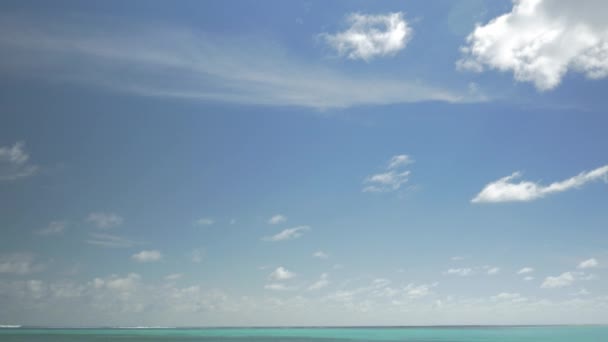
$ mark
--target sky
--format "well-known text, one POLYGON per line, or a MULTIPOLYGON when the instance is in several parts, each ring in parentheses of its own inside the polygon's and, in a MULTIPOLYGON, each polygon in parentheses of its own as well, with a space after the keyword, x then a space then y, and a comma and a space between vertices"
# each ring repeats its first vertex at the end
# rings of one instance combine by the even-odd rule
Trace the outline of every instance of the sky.
POLYGON ((0 16, 0 325, 97 326, 271 326, 608 323, 608 142, 606 109, 608 84, 608 25, 604 1, 322 1, 56 1, 20 1, 2 1, 0 16))

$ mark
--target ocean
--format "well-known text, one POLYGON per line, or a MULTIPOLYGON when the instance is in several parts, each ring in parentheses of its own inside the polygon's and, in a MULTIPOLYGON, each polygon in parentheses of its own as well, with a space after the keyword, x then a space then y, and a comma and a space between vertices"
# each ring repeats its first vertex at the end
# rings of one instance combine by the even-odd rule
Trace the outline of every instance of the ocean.
POLYGON ((485 326, 483 327, 389 327, 315 328, 151 328, 89 328, 83 329, 15 328, 0 329, 0 341, 48 342, 107 341, 113 342, 162 341, 242 342, 246 341, 261 342, 302 342, 306 341, 323 342, 358 341, 456 342, 608 342, 608 326, 507 326, 493 327, 485 326))

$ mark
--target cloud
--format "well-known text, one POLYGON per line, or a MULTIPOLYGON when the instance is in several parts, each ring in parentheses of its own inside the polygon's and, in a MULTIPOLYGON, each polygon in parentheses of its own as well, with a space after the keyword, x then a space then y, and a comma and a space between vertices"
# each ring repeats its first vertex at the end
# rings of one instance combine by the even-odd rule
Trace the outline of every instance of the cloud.
POLYGON ((138 253, 132 255, 132 259, 133 259, 138 262, 154 262, 158 261, 162 259, 162 254, 157 250, 143 250, 138 253))
POLYGON ((133 292, 137 289, 141 279, 140 275, 136 273, 130 273, 124 277, 120 277, 116 275, 111 276, 106 278, 96 278, 92 281, 94 288, 99 289, 108 289, 114 291, 126 293, 133 292))
POLYGON ((122 217, 114 213, 94 212, 95 213, 90 213, 86 219, 87 222, 94 224, 97 228, 104 229, 110 228, 112 227, 119 226, 125 221, 122 217))
POLYGON ((431 288, 437 286, 437 283, 435 283, 430 285, 424 284, 422 284, 417 286, 414 284, 408 284, 404 289, 408 298, 412 299, 416 299, 420 298, 425 297, 431 294, 431 288))
POLYGON ((198 219, 196 222, 197 225, 212 225, 216 222, 213 219, 209 218, 200 218, 202 219, 198 219))
POLYGON ((264 289, 276 291, 283 291, 292 290, 293 288, 286 285, 282 283, 269 283, 271 284, 266 284, 264 287, 264 289))
POLYGON ((296 239, 302 236, 304 232, 310 230, 310 226, 297 226, 297 227, 286 229, 280 232, 275 235, 263 238, 263 240, 268 241, 273 241, 273 242, 289 240, 296 239))
POLYGON ((280 281, 284 280, 288 280, 293 278, 297 275, 295 273, 288 270, 281 266, 277 268, 269 275, 270 279, 280 281))
POLYGON ((197 263, 201 263, 203 260, 205 254, 204 250, 200 249, 194 249, 191 253, 191 258, 192 262, 197 263))
POLYGON ((329 281, 329 275, 326 273, 322 273, 319 280, 314 283, 308 287, 309 292, 310 291, 314 291, 319 290, 328 286, 330 282, 329 281))
POLYGON ((18 142, 11 146, 0 146, 0 181, 12 181, 30 176, 34 174, 38 171, 38 167, 29 161, 29 155, 25 150, 25 144, 22 142, 18 142))
POLYGON ((490 298, 492 301, 505 301, 512 302, 516 303, 525 302, 528 300, 525 296, 524 298, 520 293, 514 293, 502 292, 497 295, 490 298))
POLYGON ((461 256, 454 256, 450 258, 453 261, 461 261, 465 259, 465 257, 461 256))
POLYGON ((35 263, 35 259, 33 254, 27 253, 14 253, 12 254, 0 255, 0 274, 5 273, 9 274, 26 275, 32 273, 37 272, 43 269, 43 266, 35 263))
POLYGON ((183 276, 183 274, 181 273, 173 273, 175 274, 170 274, 164 277, 165 280, 170 281, 174 281, 182 278, 183 276))
POLYGON ((530 267, 524 267, 520 269, 517 273, 518 274, 528 274, 534 272, 534 269, 530 267))
POLYGON ((314 252, 312 255, 314 258, 325 259, 329 258, 329 256, 328 254, 324 252, 319 250, 319 251, 314 252))
POLYGON ((535 278, 531 276, 527 276, 523 278, 525 281, 530 281, 535 279, 535 278))
POLYGON ((473 269, 469 268, 451 268, 444 272, 444 274, 450 275, 467 276, 471 275, 474 273, 473 269))
POLYGON ((546 277, 544 281, 541 285, 541 288, 558 288, 570 286, 575 280, 575 275, 571 272, 565 272, 558 276, 550 276, 546 277))
POLYGON ((604 1, 597 0, 585 1, 584 5, 571 1, 515 0, 511 12, 497 17, 484 25, 478 25, 467 38, 467 45, 462 48, 463 58, 456 63, 459 68, 482 72, 485 67, 502 71, 512 71, 516 80, 524 82, 532 82, 538 90, 543 91, 556 87, 566 73, 570 70, 582 73, 588 78, 597 79, 608 76, 608 22, 601 16, 608 8, 604 1))
POLYGON ((521 176, 520 172, 516 172, 511 175, 490 183, 485 186, 479 194, 473 198, 471 202, 476 203, 491 203, 521 201, 532 201, 544 197, 548 195, 582 187, 586 183, 598 180, 608 181, 608 164, 591 171, 581 173, 575 176, 559 182, 555 182, 545 186, 529 181, 521 181, 517 183, 513 181, 521 176))
POLYGON ((360 59, 368 62, 377 57, 382 57, 393 56, 405 48, 412 35, 412 30, 405 19, 403 13, 397 12, 384 15, 369 15, 354 13, 347 16, 347 22, 351 25, 347 30, 333 34, 324 33, 319 36, 341 56, 345 56, 350 59, 360 59))
MULTIPOLYGON (((32 16, 3 14, 0 20, 0 47, 6 58, 0 59, 0 72, 13 76, 42 78, 51 82, 61 81, 143 96, 208 102, 215 101, 242 104, 280 106, 297 106, 320 109, 430 101, 462 102, 481 101, 462 89, 449 90, 425 84, 419 81, 408 81, 397 75, 382 75, 370 72, 354 73, 331 68, 318 62, 312 63, 293 56, 278 44, 247 35, 231 36, 207 33, 195 30, 141 23, 127 23, 114 20, 110 26, 102 18, 91 16, 74 16, 50 19, 43 16, 32 16)), ((374 43, 374 49, 382 45, 387 53, 391 51, 390 44, 381 45, 374 43)))
POLYGON ((104 247, 119 248, 127 248, 141 243, 126 238, 124 237, 115 235, 98 233, 91 233, 86 241, 87 243, 95 245, 104 247))
POLYGON ((287 221, 287 217, 283 216, 285 215, 278 214, 273 216, 268 220, 268 223, 274 225, 282 223, 287 221))
POLYGON ((413 162, 409 156, 405 155, 396 155, 391 158, 386 168, 386 172, 371 175, 366 178, 363 183, 364 185, 363 192, 392 192, 400 189, 402 185, 406 183, 410 174, 410 170, 404 170, 403 167, 413 162))
POLYGON ((599 265, 598 261, 594 258, 590 258, 590 259, 583 261, 577 266, 577 268, 582 269, 594 268, 598 266, 599 265))
POLYGON ((55 235, 59 235, 64 233, 68 225, 67 221, 51 221, 48 226, 37 231, 35 233, 39 235, 46 236, 55 235))
POLYGON ((490 275, 494 275, 499 274, 500 270, 500 268, 496 267, 492 267, 487 270, 487 274, 490 275))

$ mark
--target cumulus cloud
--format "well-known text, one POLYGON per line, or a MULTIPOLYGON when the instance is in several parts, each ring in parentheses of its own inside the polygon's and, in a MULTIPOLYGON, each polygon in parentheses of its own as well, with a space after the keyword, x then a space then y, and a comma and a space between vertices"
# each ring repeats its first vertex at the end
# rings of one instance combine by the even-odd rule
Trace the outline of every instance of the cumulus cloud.
POLYGON ((51 221, 48 226, 37 231, 35 233, 39 235, 46 236, 55 235, 59 235, 64 233, 68 225, 66 221, 51 221))
POLYGON ((591 171, 581 173, 575 176, 559 182, 555 182, 546 186, 530 181, 524 181, 516 182, 515 180, 521 176, 521 173, 516 172, 511 175, 490 183, 485 186, 472 200, 473 203, 491 203, 502 202, 525 201, 530 201, 545 197, 545 196, 581 187, 587 183, 598 180, 603 180, 608 183, 608 164, 591 171))
POLYGON ((363 192, 392 192, 400 189, 403 184, 407 183, 410 174, 410 170, 404 170, 403 167, 413 162, 409 156, 405 155, 396 155, 390 159, 384 172, 371 175, 364 180, 364 185, 363 192))
POLYGON ((528 300, 526 297, 524 297, 519 293, 502 292, 497 295, 491 297, 490 299, 493 301, 507 301, 516 303, 520 302, 524 302, 528 300))
POLYGON ((279 241, 291 240, 296 239, 302 236, 304 232, 310 230, 310 226, 296 226, 298 227, 289 228, 282 231, 272 236, 264 237, 263 240, 276 242, 279 241))
POLYGON ((22 142, 18 142, 11 146, 0 146, 0 181, 11 181, 30 176, 36 173, 39 167, 31 163, 29 155, 25 150, 25 144, 22 142))
POLYGON ((264 287, 264 289, 275 291, 284 291, 294 289, 282 283, 269 283, 271 284, 266 284, 264 287))
POLYGON ((284 280, 288 280, 293 278, 297 275, 293 272, 292 272, 281 266, 277 268, 269 275, 270 279, 280 281, 284 280))
POLYGON ((598 266, 599 265, 598 261, 594 258, 590 258, 590 259, 583 261, 577 266, 577 268, 582 269, 594 268, 598 266))
POLYGON ((329 258, 329 256, 328 254, 324 252, 319 250, 319 251, 314 252, 312 255, 314 258, 325 259, 329 258))
POLYGON ((412 284, 408 284, 404 289, 405 292, 408 298, 412 299, 416 299, 420 298, 425 297, 432 293, 431 288, 437 286, 437 283, 434 283, 430 285, 424 284, 418 285, 412 284))
POLYGON ((125 221, 122 217, 114 213, 95 212, 89 214, 86 221, 93 224, 98 228, 105 229, 121 225, 125 221))
POLYGON ((497 17, 484 25, 478 25, 467 38, 467 45, 462 48, 463 58, 456 63, 459 68, 481 71, 487 68, 513 72, 516 81, 532 82, 538 90, 544 91, 556 87, 566 73, 570 70, 582 73, 588 78, 597 79, 608 76, 608 23, 603 16, 608 7, 603 0, 589 0, 582 3, 564 0, 560 1, 540 0, 514 0, 511 12, 497 17))
POLYGON ((312 291, 319 290, 328 286, 330 282, 329 281, 329 276, 327 273, 323 273, 322 275, 321 273, 320 279, 308 287, 308 290, 312 291))
POLYGON ((541 285, 541 288, 558 288, 570 286, 575 280, 575 275, 571 272, 565 272, 558 276, 547 276, 541 285))
POLYGON ((528 274, 534 272, 534 269, 530 267, 524 267, 520 269, 517 273, 518 274, 528 274))
POLYGON ((286 216, 280 214, 276 214, 278 215, 275 215, 270 218, 269 217, 268 223, 273 225, 278 224, 285 222, 286 222, 287 218, 286 216))
POLYGON ((181 273, 173 273, 175 274, 170 274, 164 277, 165 280, 170 281, 174 281, 182 278, 183 276, 183 274, 181 273))
POLYGON ((115 235, 99 233, 91 233, 86 241, 86 243, 104 247, 117 248, 126 248, 131 247, 140 243, 141 242, 134 241, 124 237, 115 235))
POLYGON ((350 59, 361 59, 366 61, 370 61, 377 57, 393 56, 401 50, 405 48, 412 34, 412 30, 404 18, 404 14, 399 12, 382 15, 369 15, 354 13, 347 16, 347 22, 351 25, 347 30, 333 34, 323 33, 321 36, 329 46, 335 50, 341 56, 345 56, 350 59))
POLYGON ((0 274, 4 273, 11 274, 24 275, 39 271, 43 269, 42 265, 35 263, 35 259, 33 254, 27 253, 14 253, 12 254, 0 255, 0 274))
POLYGON ((138 253, 132 255, 132 259, 133 259, 138 262, 153 262, 158 261, 162 258, 162 254, 157 250, 143 250, 138 253))
POLYGON ((209 218, 201 218, 197 220, 196 223, 198 225, 206 226, 207 225, 212 225, 216 222, 213 219, 209 218))

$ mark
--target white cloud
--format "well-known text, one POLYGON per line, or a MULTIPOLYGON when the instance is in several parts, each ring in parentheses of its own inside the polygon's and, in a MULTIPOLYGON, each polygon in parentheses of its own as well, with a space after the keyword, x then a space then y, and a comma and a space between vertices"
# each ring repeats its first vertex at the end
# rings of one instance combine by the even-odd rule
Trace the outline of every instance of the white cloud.
POLYGON ((195 263, 201 263, 203 260, 205 254, 204 250, 200 249, 194 249, 191 253, 191 261, 195 263))
POLYGON ((314 252, 312 255, 313 257, 321 259, 325 259, 329 258, 329 256, 328 254, 324 252, 319 250, 319 251, 314 252))
POLYGON ((273 225, 282 223, 287 221, 287 217, 283 215, 279 214, 272 216, 268 221, 269 224, 273 224, 273 225))
POLYGON ((183 274, 181 273, 173 273, 175 274, 170 274, 164 277, 165 280, 170 281, 174 281, 182 278, 183 276, 183 274))
POLYGON ((461 256, 454 256, 450 258, 453 261, 461 261, 465 259, 465 257, 461 256))
POLYGON ((517 303, 527 301, 528 299, 524 297, 519 293, 513 293, 503 292, 491 297, 491 300, 496 301, 505 301, 517 303))
POLYGON ((213 219, 209 218, 200 218, 202 219, 198 219, 196 222, 197 225, 212 225, 216 222, 213 219))
POLYGON ((522 201, 529 201, 541 198, 551 194, 557 193, 580 187, 589 182, 600 180, 608 181, 608 165, 606 165, 588 172, 583 172, 575 176, 559 182, 555 182, 545 186, 529 181, 521 181, 517 183, 512 182, 521 176, 520 172, 516 172, 509 176, 500 179, 494 182, 487 184, 477 196, 471 200, 474 203, 486 203, 499 202, 522 201))
POLYGON ((124 221, 123 217, 113 213, 95 212, 89 214, 86 221, 93 224, 98 228, 105 229, 121 225, 124 221))
POLYGON ((282 283, 269 283, 271 284, 266 284, 264 287, 264 289, 276 291, 282 291, 291 290, 292 288, 282 283))
POLYGON ((490 275, 495 275, 499 273, 500 272, 500 268, 496 267, 492 267, 487 270, 487 274, 490 275))
POLYGON ((64 233, 68 225, 66 221, 51 221, 48 226, 35 232, 36 234, 44 236, 55 235, 59 235, 64 233))
POLYGON ((594 268, 598 266, 599 265, 598 261, 594 258, 590 258, 590 259, 583 261, 577 266, 577 268, 582 269, 594 268))
POLYGON ((412 30, 401 12, 397 12, 384 15, 369 15, 354 13, 347 16, 347 22, 351 25, 347 30, 333 34, 324 33, 320 35, 326 42, 331 47, 341 56, 345 56, 351 59, 361 59, 366 61, 370 61, 377 57, 393 56, 401 50, 405 48, 412 34, 412 30))
POLYGON ((474 273, 473 269, 469 268, 451 268, 444 272, 444 273, 448 275, 450 275, 467 276, 471 275, 474 273))
POLYGON ((34 77, 57 81, 82 84, 143 96, 195 101, 216 101, 244 104, 279 106, 300 106, 319 109, 429 101, 465 102, 481 101, 463 89, 448 90, 428 85, 416 80, 409 81, 398 75, 383 76, 371 72, 355 74, 331 68, 321 63, 312 64, 289 53, 281 45, 246 34, 230 36, 218 34, 209 34, 195 30, 138 23, 108 25, 101 18, 92 16, 68 16, 50 19, 45 17, 4 14, 0 20, 0 48, 7 57, 0 60, 0 71, 16 76, 34 77), (78 20, 86 21, 88 25, 77 25, 78 20))
POLYGON ((322 275, 321 273, 320 279, 308 287, 308 290, 312 291, 319 290, 328 286, 330 282, 329 281, 329 276, 327 273, 323 273, 322 275))
POLYGON ((524 267, 520 269, 517 273, 518 274, 528 274, 534 272, 534 269, 530 267, 524 267))
POLYGON ((516 80, 526 82, 533 82, 537 89, 542 91, 551 89, 557 86, 568 70, 583 73, 587 78, 596 79, 608 76, 608 23, 602 15, 608 8, 605 1, 591 0, 581 3, 573 1, 515 0, 511 12, 495 18, 485 25, 478 25, 467 38, 467 46, 461 48, 464 56, 456 65, 460 68, 481 71, 486 67, 503 71, 512 71, 516 80))
POLYGON ((292 272, 281 266, 277 268, 269 275, 270 279, 280 281, 284 280, 288 280, 293 278, 297 275, 293 272, 292 272))
POLYGON ((558 276, 550 276, 546 277, 544 281, 541 285, 541 288, 558 288, 570 286, 575 280, 574 274, 570 272, 565 272, 558 276))
POLYGON ((12 254, 0 255, 0 274, 5 273, 15 274, 20 275, 25 275, 42 270, 42 265, 35 264, 34 255, 27 253, 14 253, 12 254))
POLYGON ((98 289, 102 289, 104 288, 120 292, 131 292, 135 291, 138 286, 141 279, 140 275, 136 273, 129 273, 128 275, 122 278, 116 275, 111 276, 106 278, 96 278, 92 281, 94 288, 98 289))
POLYGON ((30 176, 34 174, 38 171, 38 166, 32 164, 29 160, 29 155, 25 150, 25 144, 22 142, 18 142, 11 146, 0 146, 0 181, 11 181, 30 176))
POLYGON ((409 170, 404 170, 403 167, 413 162, 409 156, 405 155, 396 155, 390 159, 385 172, 371 175, 364 180, 364 185, 363 192, 392 192, 400 189, 403 184, 407 183, 410 172, 409 170))
POLYGON ((523 278, 525 281, 530 281, 536 279, 532 276, 527 276, 523 278))
POLYGON ((310 226, 297 226, 297 227, 286 229, 272 236, 264 237, 263 240, 277 242, 275 241, 280 241, 296 239, 302 236, 304 232, 310 230, 310 226))
POLYGON ((91 233, 89 237, 86 241, 87 243, 95 245, 104 247, 117 248, 127 248, 139 244, 139 242, 134 241, 121 236, 113 235, 109 234, 95 233, 91 233))
POLYGON ((132 259, 133 259, 138 262, 153 262, 158 261, 162 258, 162 254, 157 250, 143 250, 138 253, 132 255, 132 259))
POLYGON ((436 283, 430 285, 424 284, 422 284, 417 286, 414 284, 408 284, 404 289, 408 298, 412 299, 416 299, 420 298, 425 297, 432 293, 431 288, 436 286, 438 284, 436 283))

